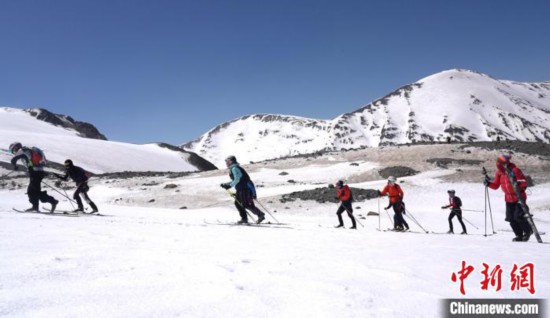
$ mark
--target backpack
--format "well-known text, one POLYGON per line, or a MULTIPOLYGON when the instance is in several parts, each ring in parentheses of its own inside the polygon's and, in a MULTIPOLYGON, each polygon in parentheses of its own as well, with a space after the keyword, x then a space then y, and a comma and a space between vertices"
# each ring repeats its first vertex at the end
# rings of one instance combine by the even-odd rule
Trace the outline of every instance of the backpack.
POLYGON ((455 196, 454 199, 454 201, 459 208, 462 206, 462 203, 460 198, 455 196))
POLYGON ((46 164, 46 158, 44 153, 40 148, 36 147, 32 147, 31 150, 31 161, 33 166, 41 166, 46 164))

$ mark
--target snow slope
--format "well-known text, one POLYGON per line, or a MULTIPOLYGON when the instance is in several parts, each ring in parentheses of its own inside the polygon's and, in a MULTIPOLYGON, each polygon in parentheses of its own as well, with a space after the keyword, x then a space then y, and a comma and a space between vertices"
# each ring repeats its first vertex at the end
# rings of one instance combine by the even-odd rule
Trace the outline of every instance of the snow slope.
POLYGON ((343 114, 332 120, 321 120, 281 115, 249 115, 219 125, 193 141, 186 143, 181 147, 195 152, 218 166, 223 168, 223 159, 231 153, 246 163, 326 150, 351 149, 420 142, 444 141, 449 137, 456 141, 488 141, 500 139, 550 142, 550 82, 536 83, 523 83, 494 79, 487 75, 471 71, 454 69, 438 73, 401 88, 352 112, 343 114))
MULTIPOLYGON (((334 229, 336 205, 304 201, 280 204, 276 195, 318 186, 339 178, 350 180, 359 174, 377 169, 385 162, 357 161, 358 167, 329 156, 324 164, 293 161, 287 167, 277 168, 278 163, 259 168, 249 173, 259 186, 259 199, 284 226, 263 228, 217 225, 215 220, 234 221, 239 218, 231 200, 218 185, 229 178, 220 172, 206 172, 173 180, 154 178, 160 184, 144 188, 145 179, 111 181, 94 180, 90 193, 105 216, 69 217, 11 212, 11 206, 24 207, 27 201, 23 190, 1 190, 0 198, 0 317, 359 317, 440 317, 440 300, 446 298, 548 298, 550 294, 550 257, 547 244, 538 244, 533 237, 528 243, 514 243, 507 223, 503 220, 504 202, 501 191, 490 191, 495 234, 485 237, 485 213, 464 212, 465 218, 479 228, 466 223, 470 235, 424 234, 412 221, 408 221, 415 233, 378 232, 392 225, 383 208, 387 198, 354 203, 355 213, 361 223, 358 230, 334 229), (182 210, 150 207, 152 203, 137 201, 141 197, 161 197, 166 183, 174 183, 179 187, 158 200, 175 201, 184 193, 203 203, 213 202, 215 206, 182 210), (535 265, 535 294, 526 290, 512 291, 509 275, 514 265, 521 266, 530 262, 535 265), (503 268, 502 291, 480 289, 482 263, 503 268), (458 284, 451 281, 451 274, 460 270, 462 260, 476 268, 465 282, 466 295, 460 295, 458 284), (368 211, 381 211, 381 217, 365 216, 368 211), (289 176, 300 180, 297 184, 286 183, 289 176), (279 171, 289 172, 285 177, 279 171)), ((446 191, 452 187, 462 199, 465 209, 484 210, 484 187, 479 183, 445 181, 450 176, 463 173, 464 169, 427 169, 418 175, 401 179, 408 210, 428 231, 446 232, 448 211, 439 208, 448 202, 446 191)), ((540 231, 550 231, 550 182, 530 188, 529 203, 540 231)), ((355 187, 381 189, 385 183, 383 179, 350 184, 355 187)), ((69 209, 70 204, 64 200, 58 208, 69 209)), ((349 219, 344 215, 345 226, 350 227, 349 219)))
MULTIPOLYGON (((97 173, 125 171, 197 171, 201 169, 189 161, 193 154, 170 150, 155 144, 140 145, 80 137, 77 131, 52 125, 44 121, 38 120, 25 111, 19 109, 3 107, 0 111, 0 148, 7 149, 12 142, 18 141, 27 146, 37 146, 44 151, 49 161, 63 163, 65 159, 71 158, 78 165, 92 172, 97 173)), ((9 162, 11 158, 10 154, 3 151, 0 155, 0 161, 9 162)))

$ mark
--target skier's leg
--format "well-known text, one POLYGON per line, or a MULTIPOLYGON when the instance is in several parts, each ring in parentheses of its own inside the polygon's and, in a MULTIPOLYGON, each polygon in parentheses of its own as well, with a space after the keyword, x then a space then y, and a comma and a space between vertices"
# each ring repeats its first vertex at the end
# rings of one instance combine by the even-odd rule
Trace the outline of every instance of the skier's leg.
POLYGON ((451 213, 450 213, 448 218, 449 226, 450 231, 449 229, 450 234, 451 233, 454 233, 452 219, 454 218, 455 214, 452 210, 451 213))
POLYGON ((343 221, 342 214, 343 213, 345 209, 343 205, 344 204, 340 204, 339 208, 338 208, 336 213, 338 218, 339 223, 337 227, 343 227, 344 225, 343 221))
POLYGON ((355 229, 356 227, 356 221, 353 215, 353 208, 351 203, 349 202, 347 203, 342 203, 342 205, 345 205, 346 210, 347 214, 351 220, 352 222, 352 227, 350 228, 355 229))
POLYGON ((463 231, 462 233, 465 234, 467 233, 466 227, 463 221, 462 217, 462 213, 460 212, 456 212, 456 215, 458 220, 462 227, 463 231))
POLYGON ((39 205, 39 201, 41 186, 40 188, 41 181, 42 179, 37 176, 35 172, 30 172, 29 184, 27 190, 28 199, 32 206, 32 209, 37 210, 38 210, 39 205))
POLYGON ((248 223, 247 217, 247 213, 245 209, 243 208, 239 202, 235 201, 234 204, 238 211, 241 218, 241 221, 246 223, 247 221, 248 223))
POLYGON ((74 193, 73 195, 73 199, 77 202, 77 211, 84 211, 84 209, 82 201, 80 197, 81 192, 81 188, 79 186, 74 193))
POLYGON ((506 221, 508 221, 517 239, 519 237, 523 237, 523 231, 520 225, 517 221, 516 217, 518 205, 520 205, 517 203, 506 203, 506 221))

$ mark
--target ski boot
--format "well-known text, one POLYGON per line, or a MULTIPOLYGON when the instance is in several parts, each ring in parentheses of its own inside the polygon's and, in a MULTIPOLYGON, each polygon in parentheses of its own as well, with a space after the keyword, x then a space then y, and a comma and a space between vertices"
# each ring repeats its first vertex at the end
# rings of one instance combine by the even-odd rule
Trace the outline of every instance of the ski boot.
POLYGON ((522 242, 523 240, 523 236, 517 236, 511 241, 516 242, 522 242))
POLYGON ((454 234, 454 231, 452 230, 448 230, 450 231, 446 232, 446 234, 454 234))
POLYGON ((264 219, 265 221, 265 216, 266 215, 262 214, 258 216, 258 220, 257 220, 256 224, 260 224, 264 219))
POLYGON ((340 225, 335 226, 335 228, 342 228, 343 226, 343 224, 338 224, 340 225))
POLYGON ((467 233, 468 232, 465 231, 461 232, 461 235, 467 235, 467 233))
POLYGON ((529 241, 530 237, 533 233, 533 231, 528 231, 530 232, 527 232, 523 235, 522 240, 522 241, 526 242, 529 241))
POLYGON ((56 209, 57 205, 59 202, 58 200, 54 200, 51 204, 51 206, 50 213, 54 213, 55 209, 56 209))
POLYGON ((23 211, 28 212, 39 212, 37 207, 33 207, 35 206, 32 207, 25 210, 23 211))
POLYGON ((248 221, 244 219, 242 219, 238 221, 237 224, 248 224, 248 221))

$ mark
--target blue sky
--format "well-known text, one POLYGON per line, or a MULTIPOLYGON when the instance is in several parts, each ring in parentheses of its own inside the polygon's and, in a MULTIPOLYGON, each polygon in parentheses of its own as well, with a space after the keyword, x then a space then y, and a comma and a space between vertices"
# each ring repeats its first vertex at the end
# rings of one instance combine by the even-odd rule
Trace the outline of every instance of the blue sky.
POLYGON ((453 68, 466 68, 486 73, 497 78, 531 82, 550 81, 550 0, 514 1, 484 0, 440 1, 406 1, 282 0, 276 1, 154 0, 1 0, 0 5, 0 105, 23 108, 40 107, 94 124, 111 140, 136 143, 163 142, 179 144, 192 140, 222 122, 252 113, 274 113, 326 119, 351 111, 402 86, 434 73, 453 68))

